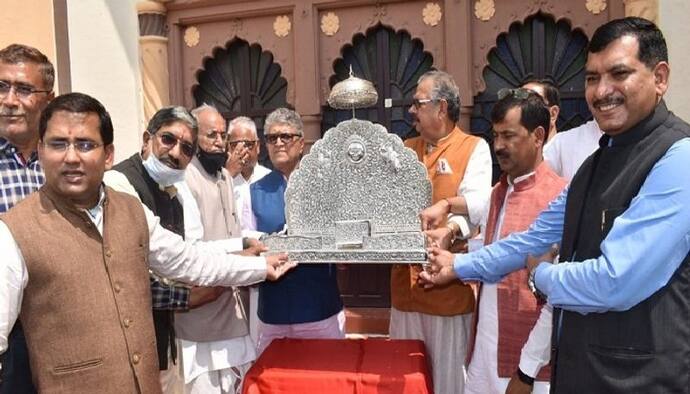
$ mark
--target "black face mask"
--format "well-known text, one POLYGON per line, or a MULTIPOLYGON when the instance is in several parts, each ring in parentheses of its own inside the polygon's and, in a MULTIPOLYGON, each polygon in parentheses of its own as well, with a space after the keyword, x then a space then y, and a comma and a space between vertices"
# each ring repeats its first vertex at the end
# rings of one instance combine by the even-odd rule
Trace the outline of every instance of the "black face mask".
POLYGON ((221 169, 225 164, 228 158, 228 154, 226 152, 210 153, 199 149, 197 155, 200 162, 208 174, 212 175, 216 175, 221 169))

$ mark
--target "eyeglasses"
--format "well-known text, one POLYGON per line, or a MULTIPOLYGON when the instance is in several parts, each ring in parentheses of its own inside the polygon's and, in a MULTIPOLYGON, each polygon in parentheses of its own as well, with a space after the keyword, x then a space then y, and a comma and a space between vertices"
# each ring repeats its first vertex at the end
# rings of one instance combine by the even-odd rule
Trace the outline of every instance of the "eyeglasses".
POLYGON ((229 149, 233 149, 234 150, 238 144, 242 144, 245 147, 249 149, 253 149, 255 146, 257 142, 257 140, 239 140, 235 141, 229 141, 228 144, 229 149))
POLYGON ((92 151, 99 147, 105 144, 97 143, 92 141, 86 140, 82 140, 71 142, 64 140, 52 140, 50 141, 43 142, 43 145, 50 150, 59 153, 64 153, 68 150, 70 146, 74 147, 75 151, 81 153, 87 153, 92 151))
POLYGON ((428 98, 430 99, 413 99, 413 105, 417 110, 421 108, 424 104, 432 102, 436 102, 440 100, 441 99, 434 99, 428 98))
POLYGON ((227 133, 225 132, 220 131, 216 130, 211 130, 206 133, 203 135, 207 138, 214 141, 220 137, 221 141, 225 141, 227 138, 227 133))
POLYGON ((8 96, 13 87, 16 96, 20 99, 25 100, 32 96, 33 94, 38 93, 48 93, 52 90, 40 90, 36 89, 32 86, 23 84, 16 84, 10 83, 6 81, 0 81, 0 98, 4 98, 8 96))
POLYGON ((531 95, 538 95, 537 93, 529 89, 521 88, 502 88, 497 92, 497 96, 499 100, 501 100, 509 96, 511 96, 519 100, 525 100, 531 95))
POLYGON ((285 133, 276 133, 274 134, 266 134, 265 137, 267 143, 272 145, 276 144, 279 139, 284 144, 289 144, 297 138, 301 137, 301 134, 285 133))
POLYGON ((156 133, 159 135, 161 143, 167 147, 171 149, 179 143, 181 152, 186 156, 191 158, 194 154, 195 150, 195 146, 187 142, 183 141, 172 134, 165 132, 160 133, 156 133))

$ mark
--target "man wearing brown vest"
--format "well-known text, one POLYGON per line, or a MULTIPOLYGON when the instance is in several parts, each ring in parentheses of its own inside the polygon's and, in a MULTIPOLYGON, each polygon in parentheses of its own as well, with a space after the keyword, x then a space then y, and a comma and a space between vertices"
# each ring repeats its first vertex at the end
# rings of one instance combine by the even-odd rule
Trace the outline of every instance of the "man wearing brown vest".
MULTIPOLYGON (((406 146, 416 151, 419 159, 426 167, 432 183, 432 198, 434 205, 422 212, 422 223, 425 228, 445 227, 448 214, 462 215, 450 225, 458 237, 465 238, 480 224, 485 214, 491 186, 491 161, 488 144, 480 138, 466 134, 456 125, 460 114, 459 91, 452 77, 445 72, 431 71, 421 76, 414 97, 414 103, 410 110, 420 137, 409 139, 405 142, 406 146)), ((443 287, 428 291, 416 285, 421 266, 393 266, 391 276, 391 305, 390 338, 423 340, 432 361, 434 386, 436 393, 462 393, 465 378, 462 366, 466 356, 466 348, 474 302, 472 288, 457 281, 443 287)))
POLYGON ((157 219, 134 198, 102 186, 103 172, 111 166, 114 154, 112 123, 108 114, 97 100, 78 92, 58 97, 46 107, 40 118, 38 153, 47 181, 42 188, 7 212, 0 220, 0 245, 4 254, 0 264, 0 282, 9 297, 0 304, 0 353, 5 350, 7 334, 20 314, 27 340, 34 382, 39 392, 64 393, 154 393, 161 392, 151 310, 148 269, 169 278, 204 286, 250 284, 266 279, 276 279, 290 266, 284 254, 277 258, 239 257, 213 245, 188 245, 178 236, 161 228, 157 219))

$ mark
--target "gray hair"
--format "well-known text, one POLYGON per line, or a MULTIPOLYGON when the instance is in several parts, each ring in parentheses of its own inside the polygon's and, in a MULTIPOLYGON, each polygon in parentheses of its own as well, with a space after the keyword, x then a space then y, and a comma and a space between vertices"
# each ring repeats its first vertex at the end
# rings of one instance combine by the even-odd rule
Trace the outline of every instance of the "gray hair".
POLYGON ((212 111, 219 114, 221 113, 213 106, 206 103, 203 103, 203 104, 195 108, 190 111, 191 114, 197 122, 198 122, 200 114, 205 111, 212 111))
POLYGON ((276 124, 285 124, 294 128, 298 135, 303 135, 303 123, 299 114, 292 110, 285 108, 278 108, 269 114, 265 120, 264 129, 266 131, 270 130, 271 127, 276 124))
POLYGON ((254 121, 250 118, 245 116, 238 116, 230 121, 228 125, 228 135, 232 133, 232 131, 235 127, 239 127, 249 129, 252 133, 255 136, 253 137, 258 139, 258 135, 256 125, 254 121))
POLYGON ((181 106, 169 106, 159 109, 153 116, 149 122, 146 131, 152 135, 156 134, 162 127, 175 122, 180 122, 186 124, 191 130, 194 143, 196 144, 198 133, 198 125, 196 120, 192 114, 185 108, 181 106))
POLYGON ((445 72, 435 70, 424 73, 418 80, 418 84, 427 79, 432 79, 433 85, 430 98, 434 100, 445 100, 448 105, 448 118, 457 124, 460 116, 460 106, 459 89, 451 75, 445 72))

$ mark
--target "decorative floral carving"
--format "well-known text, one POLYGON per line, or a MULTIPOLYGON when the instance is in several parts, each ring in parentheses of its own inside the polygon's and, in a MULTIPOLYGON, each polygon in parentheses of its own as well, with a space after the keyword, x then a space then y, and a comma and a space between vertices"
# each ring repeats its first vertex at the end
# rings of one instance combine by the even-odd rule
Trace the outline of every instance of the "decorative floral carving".
POLYGON ((275 35, 279 37, 286 37, 289 33, 291 29, 291 21, 287 15, 277 16, 273 25, 275 35))
POLYGON ((433 3, 429 2, 431 3, 427 3, 422 12, 423 18, 424 23, 429 26, 436 26, 442 18, 442 13, 440 5, 437 3, 433 3))
POLYGON ((332 36, 338 32, 339 28, 339 22, 340 24, 339 18, 334 12, 329 12, 322 16, 321 21, 321 29, 324 34, 328 36, 332 36))
POLYGON ((387 9, 386 5, 382 4, 376 4, 376 6, 374 12, 374 17, 380 19, 387 15, 387 9))
POLYGON ((588 11, 589 11, 593 14, 598 14, 605 10, 607 6, 606 0, 587 0, 585 5, 588 11))
POLYGON ((240 19, 233 19, 229 21, 229 27, 230 31, 236 33, 243 29, 243 21, 240 19))
POLYGON ((189 47, 193 47, 197 45, 198 45, 200 38, 200 33, 198 29, 194 26, 191 26, 185 29, 184 37, 184 40, 185 44, 189 47))
POLYGON ((486 21, 490 20, 494 16, 495 12, 495 4, 494 0, 477 0, 474 7, 475 15, 479 20, 486 21))

